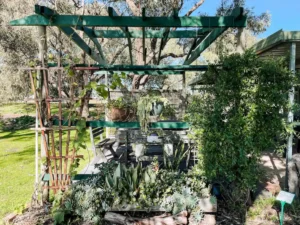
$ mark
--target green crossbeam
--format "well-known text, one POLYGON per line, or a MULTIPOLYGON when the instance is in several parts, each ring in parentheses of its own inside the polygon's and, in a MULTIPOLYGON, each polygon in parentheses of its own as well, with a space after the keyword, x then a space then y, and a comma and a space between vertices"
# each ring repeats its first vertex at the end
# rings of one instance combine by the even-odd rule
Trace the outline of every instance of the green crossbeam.
MULTIPOLYGON (((98 56, 85 42, 76 32, 73 28, 69 27, 59 27, 63 33, 67 35, 73 42, 77 44, 78 48, 79 47, 88 55, 94 60, 100 63, 101 64, 105 64, 105 62, 103 58, 98 56)), ((57 16, 57 15, 52 9, 45 7, 37 5, 35 5, 35 11, 37 14, 41 14, 41 16, 45 17, 46 20, 51 21, 53 17, 57 16)), ((95 43, 96 45, 97 43, 97 39, 95 43)), ((102 54, 102 51, 100 47, 101 52, 102 54)), ((99 43, 98 47, 99 49, 99 45, 100 45, 99 43)))
MULTIPOLYGON (((171 70, 155 71, 118 71, 114 70, 116 71, 112 71, 110 72, 117 73, 124 72, 126 74, 131 74, 143 76, 143 75, 160 76, 177 75, 182 75, 184 72, 184 70, 171 70)), ((104 75, 106 74, 106 71, 102 71, 104 72, 99 74, 104 75)))
MULTIPOLYGON (((220 28, 217 28, 213 30, 205 37, 203 41, 199 43, 197 47, 194 50, 193 49, 189 58, 185 60, 184 65, 188 65, 195 61, 200 55, 203 51, 209 47, 222 33, 228 29, 228 27, 224 27, 220 28)), ((234 21, 239 21, 242 17, 243 19, 243 8, 236 8, 232 11, 231 15, 232 16, 234 21)))
MULTIPOLYGON (((122 34, 124 34, 127 39, 128 45, 129 54, 130 60, 131 65, 133 65, 133 61, 132 46, 131 38, 130 36, 128 27, 127 26, 125 27, 120 27, 122 34)), ((112 7, 108 7, 108 13, 111 18, 115 18, 115 17, 119 16, 117 12, 112 7)))
MULTIPOLYGON (((88 178, 91 177, 96 176, 96 174, 77 174, 71 177, 73 178, 70 179, 77 181, 83 180, 88 178)), ((42 179, 42 181, 50 181, 50 174, 45 174, 42 179)))
MULTIPOLYGON (((209 33, 212 29, 202 29, 184 30, 170 31, 168 37, 169 38, 194 38, 203 37, 209 33)), ((93 37, 98 38, 110 38, 114 39, 119 38, 127 38, 127 36, 123 31, 119 30, 94 30, 93 34, 93 37)), ((150 30, 150 29, 145 31, 145 38, 163 38, 164 36, 164 31, 162 30, 150 30)), ((135 30, 133 31, 128 31, 129 37, 132 38, 142 38, 143 36, 142 31, 135 30)))
MULTIPOLYGON (((51 20, 45 20, 40 17, 33 17, 29 16, 22 19, 11 21, 10 25, 19 26, 17 25, 26 26, 38 26, 42 25, 49 26, 69 27, 74 26, 91 26, 114 27, 201 27, 210 28, 227 27, 225 28, 234 27, 246 27, 246 16, 241 16, 237 21, 235 16, 208 16, 180 17, 149 17, 121 16, 116 16, 112 17, 108 16, 101 16, 79 15, 56 15, 51 17, 51 20)), ((42 12, 46 15, 51 14, 47 11, 47 7, 40 6, 42 12)))
POLYGON ((94 33, 93 29, 92 29, 85 27, 78 27, 80 28, 76 28, 82 30, 86 36, 87 35, 90 38, 95 45, 101 57, 103 62, 102 64, 107 64, 102 48, 102 47, 97 38, 95 37, 94 37, 93 33, 94 33))
MULTIPOLYGON (((136 128, 140 128, 140 126, 139 122, 120 122, 104 121, 99 120, 95 121, 87 121, 86 124, 87 127, 103 127, 122 128, 132 128, 132 129, 136 128)), ((185 122, 156 122, 148 124, 151 130, 151 128, 171 129, 187 129, 189 128, 189 124, 185 122)), ((62 126, 66 126, 68 125, 68 121, 67 120, 63 120, 62 122, 62 126)), ((55 126, 59 125, 59 120, 54 120, 53 123, 54 127, 55 126)), ((72 123, 72 125, 75 125, 77 123, 72 123)))
MULTIPOLYGON (((172 71, 205 71, 209 68, 208 67, 207 65, 102 65, 94 64, 90 65, 86 64, 74 64, 76 65, 71 65, 76 68, 80 68, 84 69, 84 68, 88 69, 93 68, 96 70, 111 71, 172 71)), ((57 67, 57 63, 48 63, 49 68, 50 67, 57 67)), ((71 66, 68 64, 63 64, 64 67, 71 66)))

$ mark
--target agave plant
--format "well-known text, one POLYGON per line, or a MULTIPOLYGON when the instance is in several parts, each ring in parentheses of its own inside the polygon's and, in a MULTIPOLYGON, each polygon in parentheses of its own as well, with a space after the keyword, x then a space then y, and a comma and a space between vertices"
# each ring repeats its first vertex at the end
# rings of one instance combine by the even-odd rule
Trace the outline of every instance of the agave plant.
POLYGON ((165 169, 173 171, 178 171, 180 164, 188 152, 188 148, 186 151, 185 146, 185 144, 183 143, 179 143, 175 148, 174 154, 170 156, 164 149, 164 165, 165 169))
POLYGON ((139 164, 135 167, 132 166, 128 168, 123 164, 119 163, 113 175, 114 176, 108 175, 105 177, 107 187, 114 191, 115 191, 117 196, 129 196, 133 197, 138 196, 139 192, 139 185, 141 182, 143 178, 143 171, 141 165, 139 164))

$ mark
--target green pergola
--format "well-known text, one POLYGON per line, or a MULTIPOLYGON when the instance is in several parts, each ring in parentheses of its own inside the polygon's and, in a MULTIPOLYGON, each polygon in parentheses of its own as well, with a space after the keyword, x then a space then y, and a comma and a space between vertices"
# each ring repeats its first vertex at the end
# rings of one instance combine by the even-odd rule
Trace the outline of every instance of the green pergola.
MULTIPOLYGON (((60 15, 53 10, 45 6, 35 5, 35 14, 20 19, 11 21, 9 25, 16 26, 53 26, 57 27, 65 34, 69 37, 88 55, 99 65, 103 66, 107 64, 101 45, 97 38, 108 38, 112 39, 125 38, 128 40, 128 46, 131 64, 133 66, 132 45, 132 38, 139 38, 143 39, 143 53, 145 58, 147 50, 145 46, 145 38, 156 38, 161 39, 159 54, 160 59, 162 49, 165 45, 167 40, 171 38, 194 38, 192 46, 183 64, 188 65, 192 64, 201 54, 207 48, 225 31, 229 28, 234 27, 245 27, 247 23, 243 8, 238 7, 232 10, 231 14, 227 16, 178 16, 178 10, 174 9, 173 15, 168 17, 150 17, 146 16, 146 10, 142 8, 142 16, 138 17, 134 16, 118 16, 113 8, 108 8, 108 16, 74 15, 60 15), (96 47, 97 51, 92 48, 78 35, 77 30, 84 32, 84 35, 90 39, 96 47), (110 30, 98 29, 100 27, 104 28, 113 27, 119 27, 119 29, 110 30), (142 31, 132 30, 129 29, 133 27, 141 27, 142 31), (189 28, 189 30, 182 30, 182 28, 189 28)), ((179 66, 166 65, 163 70, 171 71, 179 66)), ((119 66, 110 65, 106 69, 110 71, 118 70, 119 66)), ((194 70, 193 67, 181 67, 182 71, 189 70, 194 70)), ((157 70, 161 70, 158 65, 157 70)), ((194 68, 197 72, 199 68, 194 68)), ((135 71, 134 67, 131 71, 135 71)))
MULTIPOLYGON (((181 75, 188 71, 203 71, 207 70, 207 66, 203 65, 191 65, 201 54, 207 48, 225 31, 229 28, 234 27, 245 27, 247 23, 243 8, 238 7, 232 10, 231 14, 227 16, 198 16, 182 17, 178 16, 178 10, 174 9, 172 16, 166 17, 150 17, 146 16, 146 10, 142 8, 142 16, 138 17, 134 16, 118 16, 114 9, 110 7, 108 9, 108 16, 74 15, 61 15, 46 6, 35 5, 35 14, 16 20, 11 21, 9 25, 16 26, 40 26, 44 27, 51 26, 57 27, 75 43, 78 47, 96 62, 92 65, 75 65, 75 69, 82 70, 123 71, 140 75, 181 75), (143 39, 143 53, 145 61, 147 50, 145 46, 145 38, 157 38, 161 40, 158 58, 160 58, 163 47, 166 45, 166 41, 171 38, 193 38, 193 43, 185 59, 183 65, 133 65, 132 42, 132 38, 139 38, 143 39), (108 65, 100 43, 97 38, 108 38, 113 39, 126 38, 128 42, 128 47, 131 65, 108 65), (96 51, 86 43, 76 31, 82 31, 85 36, 89 38, 96 48, 96 51), (129 30, 133 27, 141 27, 143 30, 129 30), (118 27, 118 29, 108 30, 102 28, 108 28, 110 27, 118 27), (189 28, 189 30, 181 30, 184 28, 189 28)), ((135 123, 129 123, 126 125, 118 123, 101 122, 101 126, 130 127, 138 127, 139 125, 135 123)), ((189 126, 184 123, 170 123, 167 127, 185 128, 189 126)), ((166 128, 167 124, 163 125, 159 124, 153 124, 154 127, 162 127, 166 128)), ((59 66, 56 64, 48 64, 49 68, 59 66)))
MULTIPOLYGON (((11 26, 35 26, 39 27, 39 39, 40 51, 39 58, 43 64, 44 60, 46 40, 46 27, 57 27, 66 35, 87 55, 95 62, 93 65, 86 65, 82 64, 72 65, 77 70, 106 71, 112 72, 121 71, 138 75, 183 75, 187 71, 203 71, 207 70, 207 66, 199 65, 191 65, 219 36, 229 28, 237 28, 246 27, 247 21, 243 8, 239 7, 233 9, 229 16, 188 16, 179 17, 177 9, 174 9, 172 15, 167 17, 153 17, 147 16, 146 9, 142 9, 141 16, 119 16, 112 7, 107 7, 108 16, 74 15, 60 15, 55 11, 47 7, 39 5, 35 5, 35 14, 9 22, 11 26), (172 38, 188 38, 192 39, 192 45, 186 56, 182 65, 147 65, 146 59, 147 51, 145 40, 149 38, 155 38, 160 39, 160 46, 158 52, 158 62, 160 62, 162 51, 166 45, 168 40, 172 38), (130 59, 130 65, 112 65, 108 64, 100 42, 99 38, 117 39, 126 38, 130 59), (143 46, 142 49, 144 65, 135 65, 133 57, 133 39, 142 39, 143 46), (88 38, 90 42, 86 42, 84 38, 88 38), (83 37, 78 33, 83 31, 83 37), (133 29, 137 27, 141 28, 139 30, 133 29), (88 45, 93 42, 93 46, 88 45)), ((42 133, 44 150, 50 154, 47 158, 48 162, 49 173, 48 180, 53 180, 51 189, 61 188, 65 184, 59 184, 62 180, 66 181, 68 185, 69 176, 65 170, 63 172, 62 161, 74 160, 75 153, 71 156, 62 154, 62 130, 65 129, 69 131, 74 123, 63 121, 61 114, 61 100, 59 104, 60 112, 59 120, 52 121, 49 127, 43 125, 42 115, 37 115, 41 128, 39 129, 42 133), (44 132, 48 130, 52 130, 52 137, 55 129, 59 129, 59 157, 55 156, 56 152, 54 148, 48 152, 47 138, 44 132), (51 160, 55 160, 55 164, 54 172, 52 171, 51 160), (59 170, 56 169, 56 161, 59 161, 59 170), (58 127, 51 127, 53 125, 58 127)), ((95 127, 139 128, 141 124, 134 122, 88 121, 86 126, 95 127)), ((183 122, 159 122, 150 124, 150 128, 169 129, 187 129, 189 125, 183 122)), ((38 156, 37 158, 38 147, 36 141, 36 182, 38 182, 38 156)), ((67 65, 55 64, 42 65, 48 69, 52 67, 59 68, 67 65)), ((53 147, 54 140, 49 139, 53 147)), ((47 95, 42 99, 47 100, 47 95)), ((35 99, 37 103, 40 100, 35 99)), ((36 124, 36 133, 38 129, 36 124)))
MULTIPOLYGON (((92 65, 79 64, 75 65, 75 69, 80 70, 86 70, 118 72, 122 71, 139 75, 152 75, 156 76, 165 75, 181 75, 188 71, 207 71, 207 65, 191 65, 221 34, 229 28, 235 28, 246 27, 247 23, 247 19, 244 13, 244 9, 241 7, 234 8, 228 16, 188 16, 179 17, 177 9, 174 9, 172 16, 166 17, 150 17, 146 15, 146 9, 142 8, 142 16, 119 16, 113 8, 107 7, 108 16, 74 15, 60 15, 55 11, 47 7, 39 5, 35 5, 35 14, 27 16, 23 18, 11 21, 9 25, 16 26, 24 26, 57 27, 66 35, 96 63, 92 65), (146 65, 146 59, 147 50, 145 46, 145 38, 156 38, 160 39, 160 47, 158 57, 160 59, 162 50, 166 44, 167 40, 171 38, 189 38, 193 40, 192 45, 185 58, 183 65, 146 65), (104 38, 115 39, 126 38, 128 42, 128 47, 131 65, 108 65, 107 61, 98 38, 104 38), (134 65, 132 43, 132 38, 138 38, 143 39, 143 51, 144 65, 134 65), (84 37, 89 38, 94 45, 95 49, 88 45, 83 38, 79 35, 78 31, 84 32, 84 37), (138 27, 143 28, 140 30, 129 30, 134 27, 138 27)), ((183 123, 179 124, 169 124, 170 127, 185 128, 189 125, 183 123)), ((101 124, 101 125, 118 127, 125 126, 118 123, 110 124, 101 124)), ((57 64, 49 63, 48 68, 57 67, 57 64)), ((136 128, 139 124, 132 124, 136 128)), ((154 127, 163 125, 157 125, 153 124, 154 127)))

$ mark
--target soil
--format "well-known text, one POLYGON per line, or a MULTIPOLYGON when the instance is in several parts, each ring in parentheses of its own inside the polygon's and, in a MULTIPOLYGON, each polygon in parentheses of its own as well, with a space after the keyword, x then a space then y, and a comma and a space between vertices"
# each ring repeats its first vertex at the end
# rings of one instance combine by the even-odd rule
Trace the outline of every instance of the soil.
POLYGON ((17 216, 13 221, 12 224, 19 225, 48 225, 53 224, 53 221, 49 212, 49 208, 43 207, 37 207, 39 208, 35 208, 29 209, 22 214, 17 216))

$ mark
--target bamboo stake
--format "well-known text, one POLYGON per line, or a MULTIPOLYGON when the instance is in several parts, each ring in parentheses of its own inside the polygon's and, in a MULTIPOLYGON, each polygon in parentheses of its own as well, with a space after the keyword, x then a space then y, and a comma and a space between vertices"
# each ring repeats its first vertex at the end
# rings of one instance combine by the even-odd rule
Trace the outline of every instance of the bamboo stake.
MULTIPOLYGON (((43 130, 41 131, 43 142, 43 147, 44 145, 47 161, 47 167, 48 165, 49 174, 52 174, 51 163, 49 156, 48 147, 47 145, 45 131, 43 130)), ((34 98, 37 98, 36 87, 35 89, 34 81, 33 77, 32 72, 33 71, 29 70, 31 84, 33 93, 34 93, 34 98)), ((36 108, 38 113, 38 117, 41 129, 42 127, 43 129, 43 120, 42 122, 40 107, 38 102, 36 102, 36 108)), ((51 182, 53 178, 54 177, 50 176, 50 184, 51 182)))
MULTIPOLYGON (((70 182, 70 177, 69 177, 67 172, 68 164, 68 158, 65 159, 64 171, 66 183, 68 185, 70 182)), ((66 156, 70 155, 69 154, 69 150, 70 138, 71 132, 69 129, 67 133, 66 150, 66 156)), ((70 83, 71 83, 70 93, 71 101, 71 102, 72 107, 71 105, 72 108, 74 103, 73 98, 74 100, 73 91, 73 84, 74 78, 72 78, 70 83)), ((68 117, 68 127, 72 126, 71 125, 71 112, 68 117)))
MULTIPOLYGON (((44 70, 40 71, 43 73, 44 79, 44 81, 45 93, 47 99, 49 96, 48 78, 46 73, 47 71, 48 70, 44 70)), ((51 135, 51 148, 52 154, 55 158, 56 156, 55 143, 55 139, 54 130, 53 130, 49 132, 51 135)), ((58 185, 59 182, 57 178, 57 166, 56 159, 54 159, 54 173, 55 171, 54 181, 55 185, 58 185)), ((50 102, 46 102, 47 108, 47 115, 48 121, 51 119, 51 106, 50 102)), ((52 128, 52 124, 48 122, 48 124, 50 128, 52 128)), ((56 190, 54 190, 54 193, 56 193, 56 190)))

